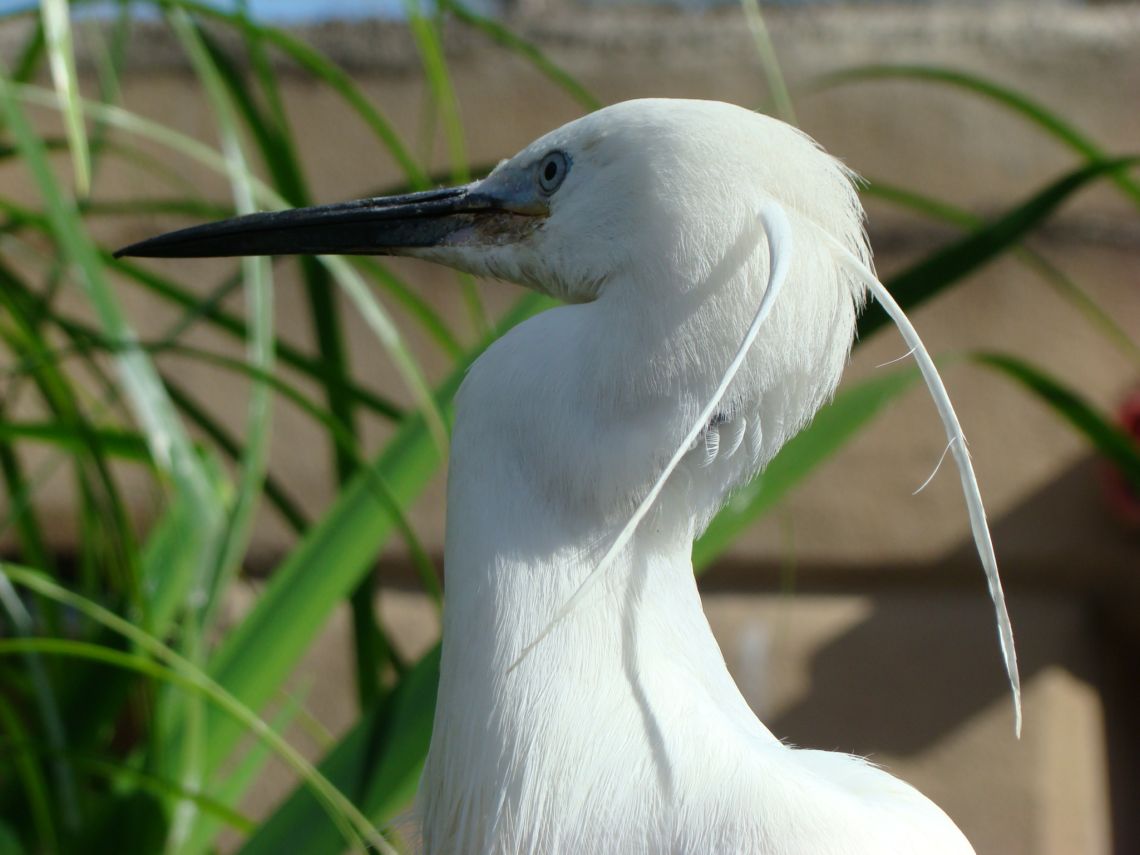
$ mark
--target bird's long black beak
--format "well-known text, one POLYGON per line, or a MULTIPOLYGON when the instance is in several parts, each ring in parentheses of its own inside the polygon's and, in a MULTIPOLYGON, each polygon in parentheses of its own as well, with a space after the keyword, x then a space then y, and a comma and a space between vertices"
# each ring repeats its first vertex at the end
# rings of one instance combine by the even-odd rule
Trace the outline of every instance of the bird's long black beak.
POLYGON ((185 258, 279 255, 353 254, 390 255, 416 248, 439 246, 457 238, 456 233, 475 225, 477 221, 498 211, 513 217, 496 199, 480 190, 480 181, 465 186, 273 212, 252 214, 166 233, 119 249, 113 256, 185 258))

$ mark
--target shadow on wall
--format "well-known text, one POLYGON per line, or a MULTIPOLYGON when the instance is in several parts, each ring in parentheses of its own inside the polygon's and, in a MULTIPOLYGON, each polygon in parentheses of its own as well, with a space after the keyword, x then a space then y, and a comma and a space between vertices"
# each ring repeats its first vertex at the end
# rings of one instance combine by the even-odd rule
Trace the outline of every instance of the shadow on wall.
MULTIPOLYGON (((1020 746, 1013 741, 1009 692, 999 654, 993 615, 980 570, 973 590, 886 591, 872 595, 869 614, 819 648, 810 662, 807 693, 766 721, 773 733, 792 744, 842 750, 887 762, 927 764, 931 753, 956 752, 970 737, 962 735, 987 714, 1009 730, 1008 739, 992 739, 971 760, 982 765, 962 773, 978 780, 978 792, 964 797, 982 801, 993 777, 1010 772, 1002 764, 1024 765, 1022 782, 1044 786, 1047 771, 1032 754, 1049 739, 1066 741, 1060 755, 1079 748, 1081 734, 1042 720, 1044 703, 1027 707, 1026 738, 1020 746)), ((1088 459, 1077 464, 993 524, 995 542, 1018 554, 1081 554, 1084 550, 1060 543, 1066 538, 1088 539, 1089 567, 1043 566, 1037 594, 1024 593, 1034 567, 1018 566, 1010 602, 1024 690, 1033 696, 1035 680, 1047 671, 1061 671, 1096 690, 1103 705, 1104 744, 1087 747, 1103 755, 1110 797, 1112 852, 1140 853, 1140 694, 1137 690, 1135 644, 1140 628, 1140 574, 1131 537, 1110 518, 1098 493, 1099 461, 1088 459)), ((965 542, 917 574, 924 580, 940 566, 962 578, 961 568, 977 564, 972 542, 965 542)), ((992 825, 1035 822, 1014 794, 1011 803, 992 807, 992 825)), ((937 783, 939 761, 925 771, 937 783)), ((911 779, 928 793, 929 783, 911 779)), ((1014 793, 997 786, 991 792, 1014 793)))

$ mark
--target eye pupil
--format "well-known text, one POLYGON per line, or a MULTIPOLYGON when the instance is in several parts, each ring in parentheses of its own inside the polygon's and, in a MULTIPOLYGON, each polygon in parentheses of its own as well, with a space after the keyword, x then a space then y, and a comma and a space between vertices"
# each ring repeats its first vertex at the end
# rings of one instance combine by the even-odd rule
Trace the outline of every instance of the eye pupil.
POLYGON ((562 151, 551 151, 537 164, 536 179, 540 192, 547 196, 553 194, 563 182, 570 168, 570 162, 567 156, 562 151))

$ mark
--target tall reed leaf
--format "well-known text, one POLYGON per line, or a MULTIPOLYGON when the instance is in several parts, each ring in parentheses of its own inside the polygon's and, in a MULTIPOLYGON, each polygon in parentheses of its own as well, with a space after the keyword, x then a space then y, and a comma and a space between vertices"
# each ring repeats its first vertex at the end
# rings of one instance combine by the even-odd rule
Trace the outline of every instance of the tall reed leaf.
MULTIPOLYGON (((956 69, 917 64, 905 65, 867 65, 844 70, 824 77, 817 84, 820 89, 855 82, 891 79, 898 79, 951 86, 989 99, 1030 121, 1092 163, 1108 160, 1111 156, 1072 124, 1023 93, 997 83, 990 79, 956 69)), ((1113 183, 1140 208, 1140 184, 1124 172, 1116 172, 1112 176, 1113 183)))
MULTIPOLYGON (((396 326, 386 311, 372 295, 360 275, 340 256, 319 256, 319 262, 327 267, 352 300, 389 355, 425 416, 433 438, 442 449, 446 449, 446 431, 443 420, 414 357, 407 348, 396 326)), ((170 147, 214 170, 224 174, 226 170, 225 159, 208 146, 120 108, 82 100, 84 111, 130 132, 138 134, 170 147)), ((259 205, 275 208, 287 207, 284 199, 264 183, 250 178, 259 205)), ((58 108, 58 98, 37 87, 23 86, 18 88, 21 95, 31 102, 58 108)))
POLYGON ((1040 368, 1012 355, 988 352, 979 352, 967 355, 970 360, 1005 376, 1021 385, 1068 423, 1108 460, 1115 464, 1136 489, 1140 491, 1140 442, 1098 412, 1082 394, 1040 368))
MULTIPOLYGON (((1080 312, 1089 322, 1114 343, 1123 354, 1133 361, 1140 363, 1140 347, 1125 329, 1082 288, 1044 256, 1030 247, 1022 245, 1013 249, 1014 256, 1035 273, 1058 294, 1080 312)), ((986 225, 982 218, 945 202, 875 179, 868 182, 861 190, 862 195, 877 198, 914 211, 932 219, 969 229, 977 229, 986 225)))
MULTIPOLYGON (((380 826, 387 823, 413 798, 430 740, 437 689, 440 649, 438 645, 416 664, 398 683, 388 704, 369 710, 323 759, 318 767, 332 782, 351 795, 367 816, 380 826)), ((314 855, 338 853, 339 843, 335 830, 309 792, 299 786, 262 825, 241 850, 240 855, 270 855, 287 849, 314 855)))
MULTIPOLYGON (((1087 164, 1066 174, 989 224, 923 259, 890 279, 886 284, 903 309, 911 309, 1012 248, 1075 192, 1098 178, 1115 174, 1138 163, 1138 158, 1124 158, 1087 164)), ((865 337, 888 322, 887 314, 877 305, 871 305, 862 315, 858 328, 860 337, 865 337)))
POLYGON ((41 0, 41 12, 46 45, 53 82, 65 107, 63 114, 72 157, 77 193, 83 198, 90 193, 91 167, 91 154, 88 144, 86 130, 79 101, 79 89, 74 57, 68 3, 64 0, 41 0))
POLYGON ((556 64, 532 42, 526 39, 514 30, 491 17, 482 15, 457 0, 440 0, 440 8, 464 23, 482 32, 500 45, 527 60, 532 66, 562 89, 588 112, 602 108, 602 102, 596 97, 572 75, 556 64))
MULTIPOLYGON (((277 569, 253 610, 221 645, 211 663, 210 674, 246 704, 260 708, 280 686, 336 605, 371 568, 377 552, 393 531, 394 522, 370 487, 369 476, 362 472, 343 489, 332 507, 277 569)), ((372 465, 399 503, 406 507, 437 470, 441 458, 423 422, 417 418, 404 424, 372 465)), ((210 768, 216 767, 229 751, 241 732, 220 722, 211 726, 210 768)), ((500 332, 552 304, 547 298, 528 293, 500 322, 500 332)), ((441 406, 451 400, 472 360, 490 343, 488 339, 464 358, 435 393, 441 406)))
POLYGON ((351 824, 347 836, 351 842, 362 838, 385 853, 393 851, 364 816, 325 778, 265 722, 192 663, 154 637, 99 605, 59 586, 30 569, 0 562, 0 575, 43 596, 73 608, 131 642, 162 665, 157 665, 148 658, 134 654, 125 654, 103 646, 60 639, 43 639, 0 641, 0 648, 12 652, 31 649, 47 650, 49 645, 61 650, 66 649, 122 667, 132 668, 203 694, 251 733, 271 746, 280 757, 317 792, 328 809, 351 824))

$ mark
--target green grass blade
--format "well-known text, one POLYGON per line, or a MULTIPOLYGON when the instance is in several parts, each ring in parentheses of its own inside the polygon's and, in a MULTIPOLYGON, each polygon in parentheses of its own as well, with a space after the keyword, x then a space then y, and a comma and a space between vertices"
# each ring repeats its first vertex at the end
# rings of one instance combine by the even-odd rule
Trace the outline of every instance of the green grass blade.
MULTIPOLYGON (((70 426, 84 441, 86 453, 74 456, 81 513, 85 519, 94 521, 101 538, 84 541, 87 547, 79 555, 84 561, 97 562, 87 580, 102 577, 114 589, 121 590, 138 603, 137 591, 133 583, 133 538, 131 525, 97 433, 85 413, 80 395, 84 391, 50 360, 50 346, 41 328, 50 315, 51 291, 39 295, 4 265, 0 263, 0 303, 5 309, 9 323, 0 327, 0 337, 21 360, 38 366, 31 378, 43 404, 57 422, 70 426)), ((17 519, 33 511, 29 503, 17 508, 14 502, 13 511, 17 519)), ((104 378, 101 368, 90 359, 86 363, 95 377, 104 378)))
POLYGON ((282 29, 257 23, 240 13, 226 11, 204 3, 179 0, 176 5, 203 18, 227 23, 246 35, 258 38, 286 55, 303 69, 326 84, 344 100, 365 123, 382 143, 410 181, 420 188, 427 186, 425 176, 387 119, 375 108, 349 75, 317 51, 282 29))
MULTIPOLYGON (((164 376, 164 381, 172 400, 181 413, 207 437, 232 461, 236 462, 242 458, 242 447, 240 442, 198 402, 171 377, 164 376)), ((270 474, 265 481, 264 487, 266 498, 278 511, 287 524, 297 533, 305 532, 309 523, 299 505, 289 496, 288 491, 270 474)))
POLYGON ((30 441, 49 445, 63 449, 73 454, 86 454, 89 450, 89 440, 93 434, 105 455, 119 459, 149 464, 151 460, 149 449, 144 438, 136 432, 110 428, 96 428, 82 431, 71 425, 57 421, 45 422, 35 422, 0 420, 0 437, 7 442, 30 441))
POLYGON ((831 402, 819 411, 810 425, 786 443, 759 476, 737 494, 712 522, 693 547, 693 564, 698 573, 706 569, 747 527, 784 497, 791 489, 858 434, 889 404, 914 386, 919 377, 917 370, 908 368, 883 375, 877 375, 842 389, 831 402))
MULTIPOLYGON (((379 549, 396 527, 372 488, 367 474, 360 474, 347 485, 328 512, 275 571, 265 591, 240 626, 224 640, 211 663, 210 673, 246 704, 260 708, 280 686, 339 600, 355 587, 370 568, 379 549)), ((404 424, 373 465, 402 508, 421 491, 440 464, 440 456, 421 418, 404 424)), ((232 748, 240 732, 235 728, 224 730, 221 723, 210 726, 211 744, 210 768, 216 768, 232 748)), ((435 393, 441 406, 451 400, 471 362, 490 341, 486 341, 463 360, 435 393)), ((501 322, 502 330, 553 304, 539 295, 526 295, 501 322)))
MULTIPOLYGON (((3 478, 9 506, 9 522, 15 525, 21 555, 24 562, 40 567, 55 574, 55 565, 49 553, 38 516, 31 508, 31 491, 20 460, 16 455, 13 441, 5 437, 0 443, 0 472, 3 478), (28 512, 20 512, 16 509, 28 508, 28 512)), ((0 406, 0 424, 7 422, 6 407, 0 406)), ((6 524, 0 522, 0 533, 8 529, 6 524)))
MULTIPOLYGON (((1021 262, 1035 272, 1063 298, 1070 302, 1088 321, 1117 346, 1128 359, 1140 363, 1140 348, 1125 329, 1080 286, 1042 255, 1029 247, 1022 245, 1011 250, 1021 262)), ((872 179, 862 188, 862 195, 884 200, 919 213, 932 219, 967 228, 978 228, 985 225, 982 218, 944 202, 915 192, 872 179)))
POLYGON ((322 256, 321 261, 327 266, 349 298, 353 301, 361 317, 388 353, 405 384, 415 398, 419 412, 424 417, 431 437, 441 454, 445 455, 448 447, 448 431, 442 414, 422 372, 411 353, 407 349, 398 328, 389 315, 372 295, 363 279, 343 256, 322 256))
POLYGON ((36 17, 35 25, 32 34, 25 43, 18 58, 11 71, 11 79, 18 83, 26 83, 35 77, 45 52, 46 46, 43 17, 41 15, 36 17))
POLYGON ((57 585, 34 571, 0 562, 0 576, 67 606, 77 609, 89 618, 131 642, 161 665, 137 654, 123 653, 98 645, 59 639, 16 639, 0 642, 0 652, 13 653, 34 649, 40 652, 71 650, 120 667, 136 669, 204 694, 210 701, 240 723, 247 731, 268 744, 294 771, 310 784, 333 813, 341 815, 350 822, 353 832, 350 841, 357 835, 386 853, 392 850, 364 816, 309 763, 265 722, 199 668, 154 637, 94 602, 57 585))
MULTIPOLYGON (((1063 202, 1075 192, 1098 178, 1116 173, 1137 163, 1136 157, 1088 164, 1066 174, 992 222, 944 248, 935 252, 893 277, 885 284, 902 307, 909 310, 1017 245, 1028 233, 1042 222, 1063 202)), ((865 337, 889 321, 886 314, 877 304, 872 304, 862 316, 858 327, 860 337, 865 337)))
MULTIPOLYGON (((243 713, 241 707, 233 705, 226 695, 212 686, 177 668, 165 666, 141 655, 122 651, 89 642, 58 638, 20 638, 16 639, 0 639, 0 656, 35 654, 53 655, 78 658, 137 673, 158 681, 186 690, 190 693, 204 696, 238 717, 248 726, 260 720, 243 713)), ((319 774, 313 769, 286 743, 266 727, 257 734, 274 743, 278 751, 287 762, 319 780, 319 774)), ((362 840, 353 830, 344 836, 363 851, 362 840)), ((371 829, 371 825, 361 816, 361 825, 369 830, 370 839, 384 840, 371 829)), ((341 803, 338 808, 347 805, 350 812, 355 811, 343 796, 338 796, 341 803)), ((333 788, 325 782, 322 797, 326 797, 333 788)), ((0 568, 0 574, 9 572, 11 567, 0 568)))
MULTIPOLYGON (((300 264, 310 308, 309 313, 317 346, 327 370, 322 379, 329 408, 336 420, 349 435, 351 446, 355 447, 357 431, 355 406, 345 390, 350 381, 350 366, 339 313, 329 281, 330 270, 311 258, 302 258, 300 264)), ((220 47, 204 36, 217 70, 254 138, 282 196, 294 207, 312 203, 286 127, 283 109, 274 120, 262 114, 242 76, 220 47)), ((362 709, 379 693, 380 655, 373 640, 379 636, 372 607, 373 582, 369 576, 351 596, 357 688, 362 709)), ((334 443, 332 448, 334 471, 341 484, 355 472, 354 456, 344 453, 341 443, 334 443)), ((274 74, 265 61, 259 64, 259 79, 269 88, 268 97, 273 102, 277 89, 274 74)), ((246 30, 246 44, 261 44, 260 38, 246 30)))
MULTIPOLYGON (((470 180, 467 158, 464 127, 460 117, 458 104, 448 71, 439 29, 436 21, 421 12, 421 0, 405 0, 404 7, 408 25, 419 53, 433 103, 442 119, 444 134, 447 143, 453 183, 465 183, 470 180)), ((457 276, 477 335, 483 337, 491 326, 474 277, 462 273, 457 276)))
POLYGON ((66 0, 41 0, 41 12, 47 52, 54 85, 64 105, 65 128, 71 150, 77 194, 85 198, 90 192, 91 168, 91 155, 79 100, 79 89, 74 57, 68 5, 66 0))
MULTIPOLYGON (((101 259, 131 283, 143 288, 159 298, 185 309, 187 313, 175 329, 179 331, 200 317, 218 330, 236 338, 247 339, 250 332, 243 320, 219 307, 216 302, 229 291, 230 283, 238 283, 239 279, 226 280, 211 298, 204 300, 176 283, 132 262, 113 259, 109 251, 100 250, 101 259)), ((307 355, 282 340, 276 339, 275 359, 317 381, 324 377, 328 369, 323 361, 307 355)), ((403 411, 392 402, 356 384, 349 383, 345 392, 357 403, 385 419, 397 420, 403 417, 403 411)), ((6 210, 23 224, 41 230, 50 237, 50 226, 46 219, 35 212, 0 199, 0 210, 6 210)), ((52 320, 69 334, 86 329, 84 325, 57 315, 52 320)), ((86 335, 87 339, 106 349, 113 349, 101 335, 86 335)), ((156 350, 166 349, 167 345, 160 343, 147 346, 156 350)), ((168 333, 169 338, 177 333, 168 333)))
POLYGON ((176 496, 168 503, 159 519, 152 524, 141 551, 140 570, 142 586, 147 600, 142 626, 144 630, 160 638, 169 637, 176 628, 176 622, 185 604, 185 585, 176 584, 174 580, 184 580, 192 578, 195 557, 192 537, 187 537, 193 526, 193 508, 176 496))
POLYGON ((970 360, 998 372, 1020 384, 1079 432, 1107 459, 1116 465, 1135 488, 1140 489, 1140 445, 1132 436, 1103 416, 1078 392, 1039 368, 1011 355, 987 352, 968 354, 970 360))
MULTIPOLYGON (((818 85, 823 88, 855 82, 891 79, 901 79, 952 86, 991 100, 1028 120, 1091 162, 1101 162, 1110 159, 1110 155, 1074 126, 1042 105, 1022 93, 983 77, 955 69, 917 64, 909 65, 868 65, 845 70, 822 78, 818 85)), ((1140 206, 1140 184, 1124 172, 1115 172, 1110 178, 1135 205, 1140 206)))
MULTIPOLYGON (((194 801, 203 812, 211 816, 221 823, 245 834, 249 834, 257 828, 256 822, 232 808, 223 800, 214 798, 204 793, 185 790, 177 782, 157 776, 121 762, 117 762, 98 756, 69 752, 65 759, 69 762, 120 791, 136 788, 160 797, 174 797, 194 801)), ((33 740, 27 740, 22 744, 8 749, 0 748, 0 757, 6 754, 26 758, 37 755, 51 757, 50 749, 36 744, 33 740)), ((0 708, 0 718, 4 717, 0 708)))
POLYGON ((372 258, 361 256, 351 259, 351 263, 362 271, 382 288, 413 318, 418 321, 424 331, 440 345, 448 357, 453 359, 461 357, 464 352, 464 347, 454 335, 440 314, 384 265, 372 258))
POLYGON ((752 35, 756 50, 764 72, 769 96, 775 108, 775 116, 792 125, 798 125, 791 97, 784 79, 777 55, 757 0, 740 0, 740 4, 752 35))
MULTIPOLYGON (((251 532, 253 517, 266 473, 272 397, 269 385, 258 381, 251 384, 247 416, 247 433, 235 492, 212 573, 190 595, 201 604, 180 627, 184 653, 196 664, 203 663, 206 655, 201 635, 209 629, 229 582, 237 572, 251 532)), ((234 105, 230 101, 220 73, 186 13, 176 8, 167 13, 167 19, 182 44, 206 93, 220 136, 237 213, 246 214, 256 211, 251 176, 239 139, 234 105)), ((250 365, 265 373, 272 373, 273 333, 270 267, 267 259, 250 257, 241 260, 251 335, 246 345, 250 365)), ((203 744, 209 735, 204 731, 204 713, 201 700, 196 697, 181 705, 182 766, 178 781, 190 792, 200 789, 203 779, 203 744)), ((177 801, 166 846, 180 852, 198 820, 198 807, 192 800, 177 801)))
MULTIPOLYGON (((235 337, 245 338, 248 332, 245 322, 217 306, 204 306, 200 300, 180 286, 141 267, 120 261, 118 269, 129 277, 131 281, 160 297, 195 312, 201 312, 201 317, 217 329, 235 337)), ((315 380, 320 380, 328 370, 322 360, 310 357, 278 337, 275 355, 282 363, 315 380)), ((356 402, 385 419, 396 420, 403 418, 404 412, 390 401, 358 385, 352 384, 346 390, 356 402)))
MULTIPOLYGON (((379 825, 388 823, 413 797, 430 740, 437 689, 440 651, 438 645, 415 665, 400 681, 387 705, 368 711, 321 762, 318 768, 333 782, 352 797, 370 819, 379 825)), ((268 855, 288 850, 315 855, 337 855, 339 844, 335 829, 321 813, 319 805, 306 790, 298 787, 246 842, 239 855, 268 855)))
MULTIPOLYGON (((318 260, 327 269, 353 302, 386 351, 424 414, 434 439, 445 450, 447 443, 443 421, 420 370, 391 319, 381 305, 374 299, 356 270, 342 256, 320 256, 318 260)), ((169 145, 207 166, 225 174, 226 162, 213 150, 197 141, 116 107, 83 101, 85 110, 129 131, 148 137, 164 145, 169 145)), ((285 207, 285 200, 263 183, 250 180, 259 201, 275 207, 285 207)), ((26 100, 48 106, 58 106, 58 99, 53 96, 45 97, 43 91, 24 85, 19 91, 26 100)))
POLYGON ((123 345, 115 359, 123 385, 145 430, 155 461, 172 479, 178 490, 193 499, 199 510, 203 550, 203 566, 209 561, 220 522, 208 481, 149 360, 131 345, 135 338, 107 281, 100 256, 84 230, 76 208, 59 190, 46 159, 46 153, 22 112, 12 86, 0 75, 0 100, 10 128, 22 152, 24 161, 39 188, 62 253, 75 266, 87 296, 108 337, 123 345))
MULTIPOLYGON (((23 656, 29 675, 39 719, 51 748, 61 754, 66 750, 67 736, 55 694, 46 670, 36 651, 26 650, 23 656)), ((68 833, 74 833, 80 826, 82 818, 74 769, 58 755, 51 767, 63 829, 68 833)), ((32 636, 35 630, 32 618, 7 577, 0 577, 0 606, 7 614, 15 636, 32 636)))
POLYGON ((537 46, 506 26, 491 18, 479 14, 456 0, 442 0, 441 7, 469 26, 482 32, 498 44, 524 58, 537 70, 565 91, 587 111, 599 109, 603 104, 575 78, 548 58, 537 46))
MULTIPOLYGON (((269 433, 272 411, 271 385, 255 378, 250 386, 245 445, 240 465, 240 474, 216 573, 207 599, 206 614, 211 614, 218 605, 221 592, 239 565, 250 536, 254 513, 267 470, 269 433)), ((236 109, 229 99, 221 74, 186 14, 175 8, 168 16, 202 82, 218 125, 237 214, 253 213, 256 209, 251 176, 238 134, 236 109)), ((274 339, 271 266, 266 258, 247 258, 242 260, 249 333, 246 358, 255 375, 271 376, 273 372, 274 339)))
MULTIPOLYGON (((441 600, 441 591, 430 559, 403 512, 399 502, 381 476, 366 465, 353 438, 331 416, 319 419, 339 447, 352 461, 357 470, 364 472, 368 488, 392 518, 407 547, 414 567, 419 575, 425 591, 438 604, 441 600)), ((171 378, 164 378, 169 394, 181 411, 230 458, 236 462, 242 455, 241 447, 237 440, 186 391, 171 378)), ((271 475, 266 477, 264 488, 267 500, 278 510, 298 535, 307 531, 309 525, 302 513, 271 475)))
MULTIPOLYGON (((258 742, 249 749, 233 769, 228 770, 224 780, 214 782, 211 787, 212 794, 219 803, 225 805, 236 805, 241 803, 242 798, 272 755, 270 748, 264 742, 258 742)), ((185 851, 189 853, 213 853, 217 848, 213 843, 223 823, 220 818, 212 818, 204 813, 200 822, 196 824, 186 842, 185 851)), ((302 700, 291 697, 282 709, 275 712, 271 725, 275 731, 282 734, 303 709, 302 700)), ((256 833, 263 823, 257 822, 244 829, 247 836, 256 833)), ((322 822, 328 817, 318 804, 322 822)), ((343 846, 343 839, 337 830, 338 840, 343 846)), ((319 771, 327 777, 327 771, 318 767, 319 771)), ((343 786, 338 783, 333 784, 343 791, 343 786)))
MULTIPOLYGON (((446 432, 442 419, 419 368, 388 314, 372 296, 357 271, 340 256, 321 256, 318 261, 326 267, 356 305, 362 316, 387 351, 395 366, 425 415, 433 437, 441 448, 446 448, 446 432)), ((196 141, 144 120, 118 108, 84 102, 84 108, 126 128, 173 146, 210 167, 224 171, 225 165, 216 153, 196 141)), ((282 207, 284 200, 264 184, 252 182, 260 200, 267 200, 276 207, 282 207)), ((57 99, 45 97, 33 87, 24 87, 20 90, 28 100, 53 106, 57 99)))
POLYGON ((420 0, 406 0, 404 6, 409 28, 416 45, 433 100, 443 120, 444 133, 447 144, 453 179, 458 182, 468 182, 467 160, 465 136, 456 98, 447 67, 439 31, 434 21, 421 11, 420 0))
MULTIPOLYGON (((21 746, 31 743, 32 738, 9 702, 0 694, 0 730, 7 734, 6 745, 0 752, 0 756, 9 755, 12 771, 21 779, 30 815, 30 820, 41 850, 48 853, 56 853, 60 851, 48 793, 48 786, 38 765, 27 751, 19 750, 21 746)), ((5 849, 0 844, 0 853, 5 849)))

